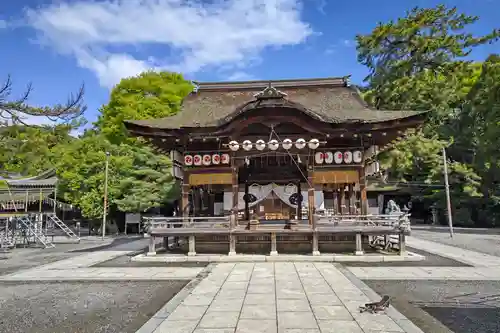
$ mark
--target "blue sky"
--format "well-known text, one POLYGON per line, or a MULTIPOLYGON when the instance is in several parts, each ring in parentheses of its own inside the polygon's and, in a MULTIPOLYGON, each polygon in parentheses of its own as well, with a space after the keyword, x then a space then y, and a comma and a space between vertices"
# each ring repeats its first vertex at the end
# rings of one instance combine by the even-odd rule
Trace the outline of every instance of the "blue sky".
MULTIPOLYGON (((35 89, 30 99, 31 104, 40 105, 64 102, 70 92, 75 91, 83 81, 86 86, 87 119, 95 120, 99 106, 106 103, 111 88, 120 78, 136 74, 145 69, 173 70, 184 73, 187 78, 202 81, 296 78, 352 75, 352 81, 360 84, 367 70, 357 63, 354 38, 357 33, 369 33, 376 24, 400 17, 413 6, 427 7, 442 3, 453 6, 466 13, 480 16, 480 22, 473 27, 474 33, 485 33, 499 26, 500 0, 413 1, 405 0, 361 0, 355 1, 333 0, 231 0, 206 2, 183 0, 103 0, 99 1, 69 0, 5 0, 0 2, 0 79, 11 73, 15 85, 14 93, 20 93, 27 82, 32 82, 35 89)), ((489 53, 500 53, 500 44, 481 47, 471 57, 482 61, 489 53)))

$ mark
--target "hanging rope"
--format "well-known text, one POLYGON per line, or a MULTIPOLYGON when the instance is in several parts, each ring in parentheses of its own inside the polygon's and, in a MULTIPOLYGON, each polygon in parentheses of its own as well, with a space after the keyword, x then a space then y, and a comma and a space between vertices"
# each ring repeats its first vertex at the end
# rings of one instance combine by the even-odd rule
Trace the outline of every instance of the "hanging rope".
MULTIPOLYGON (((296 166, 299 171, 306 182, 308 183, 309 187, 310 188, 314 187, 313 186, 306 175, 303 173, 297 161, 296 162, 289 150, 286 150, 286 155, 290 156, 291 159, 296 166)), ((275 132, 274 127, 275 126, 271 126, 271 130, 269 142, 271 139, 273 134, 273 132, 279 142, 283 142, 282 141, 278 134, 275 132)), ((310 159, 310 155, 308 155, 308 159, 310 159)))

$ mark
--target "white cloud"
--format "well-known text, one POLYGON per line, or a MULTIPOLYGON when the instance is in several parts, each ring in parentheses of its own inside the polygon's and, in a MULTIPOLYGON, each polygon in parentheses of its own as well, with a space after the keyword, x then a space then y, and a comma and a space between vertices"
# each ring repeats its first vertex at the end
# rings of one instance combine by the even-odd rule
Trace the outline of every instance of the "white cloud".
POLYGON ((346 39, 342 41, 342 44, 346 47, 352 47, 356 46, 356 41, 347 39, 346 39))
POLYGON ((7 28, 7 21, 0 19, 0 29, 2 29, 7 28))
POLYGON ((228 76, 227 79, 229 81, 241 81, 256 80, 256 77, 248 73, 241 71, 237 71, 228 76))
POLYGON ((191 74, 210 67, 240 68, 250 61, 254 61, 265 48, 299 44, 314 32, 309 25, 301 20, 301 0, 220 0, 212 2, 181 0, 119 0, 89 1, 77 0, 76 2, 52 4, 41 8, 25 10, 28 23, 39 33, 40 41, 56 48, 58 52, 75 56, 79 65, 95 72, 103 86, 110 87, 123 77, 136 74, 146 69, 167 69, 191 74), (158 46, 167 46, 172 50, 169 57, 156 54, 154 59, 149 57, 138 59, 131 54, 113 51, 124 46, 146 46, 152 44, 158 46))

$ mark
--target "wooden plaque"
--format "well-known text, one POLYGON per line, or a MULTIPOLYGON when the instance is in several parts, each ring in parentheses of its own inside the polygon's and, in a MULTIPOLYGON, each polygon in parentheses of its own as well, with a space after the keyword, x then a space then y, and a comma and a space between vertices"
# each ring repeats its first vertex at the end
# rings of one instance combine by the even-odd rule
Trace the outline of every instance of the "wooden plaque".
POLYGON ((359 183, 359 172, 356 170, 330 170, 326 171, 313 171, 313 184, 331 184, 352 183, 359 183))
POLYGON ((232 173, 203 173, 199 174, 189 174, 189 185, 195 186, 200 185, 212 184, 213 185, 217 184, 221 185, 226 184, 232 184, 232 173))

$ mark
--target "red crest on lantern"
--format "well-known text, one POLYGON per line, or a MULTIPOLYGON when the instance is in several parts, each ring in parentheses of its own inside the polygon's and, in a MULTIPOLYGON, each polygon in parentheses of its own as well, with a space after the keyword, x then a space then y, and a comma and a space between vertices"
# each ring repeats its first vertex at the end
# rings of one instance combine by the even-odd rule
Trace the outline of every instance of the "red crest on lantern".
POLYGON ((222 164, 228 164, 230 163, 230 159, 229 154, 222 154, 221 156, 221 160, 222 164))
POLYGON ((193 157, 190 155, 185 155, 184 158, 184 164, 188 166, 192 165, 193 163, 193 157))

